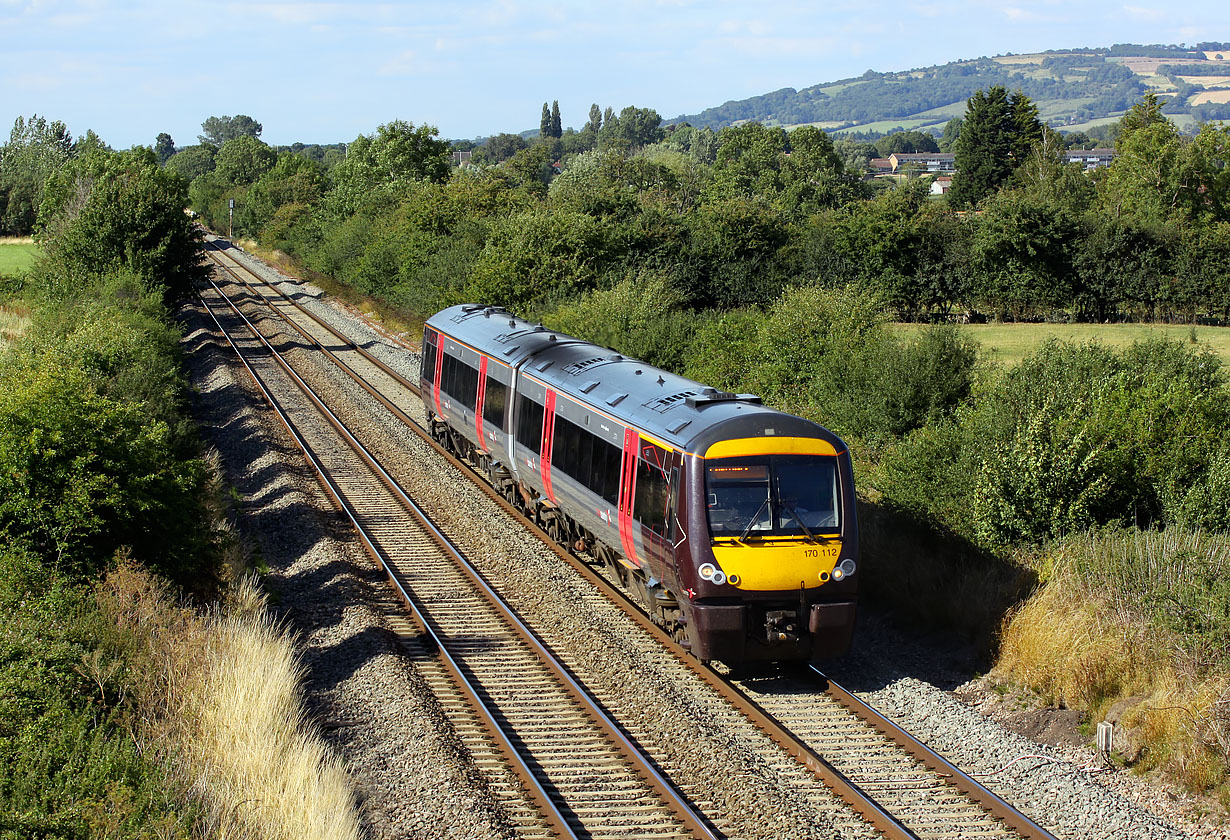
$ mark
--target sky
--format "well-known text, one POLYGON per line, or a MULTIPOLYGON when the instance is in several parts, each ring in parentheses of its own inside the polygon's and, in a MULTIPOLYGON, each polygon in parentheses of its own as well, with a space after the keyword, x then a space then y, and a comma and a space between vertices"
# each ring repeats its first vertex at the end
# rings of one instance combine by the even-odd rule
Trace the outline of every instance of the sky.
POLYGON ((438 127, 441 137, 459 139, 538 128, 543 101, 559 100, 563 126, 581 128, 593 103, 618 110, 629 105, 654 108, 666 119, 786 87, 801 88, 875 71, 896 71, 982 56, 1125 43, 1230 42, 1230 1, 1214 0, 1107 2, 1100 0, 930 0, 886 4, 724 0, 624 0, 617 2, 494 0, 479 2, 245 2, 182 0, 0 0, 0 133, 18 117, 36 114, 65 122, 75 137, 91 129, 114 148, 153 144, 159 132, 169 133, 179 147, 196 143, 204 118, 247 114, 263 124, 262 139, 271 144, 347 142, 395 119, 438 127))

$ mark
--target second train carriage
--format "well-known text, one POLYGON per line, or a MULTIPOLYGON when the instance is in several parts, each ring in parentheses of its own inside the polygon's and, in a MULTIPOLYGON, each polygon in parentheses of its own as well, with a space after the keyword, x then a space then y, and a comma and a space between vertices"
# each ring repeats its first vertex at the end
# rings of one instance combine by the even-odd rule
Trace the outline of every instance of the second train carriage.
POLYGON ((850 452, 839 438, 815 423, 762 406, 750 395, 725 394, 609 350, 524 321, 497 307, 466 305, 449 308, 427 320, 420 383, 433 435, 476 464, 508 500, 520 506, 562 543, 593 554, 614 568, 657 620, 702 659, 737 664, 749 661, 818 659, 840 655, 848 648, 855 616, 858 537, 850 452))

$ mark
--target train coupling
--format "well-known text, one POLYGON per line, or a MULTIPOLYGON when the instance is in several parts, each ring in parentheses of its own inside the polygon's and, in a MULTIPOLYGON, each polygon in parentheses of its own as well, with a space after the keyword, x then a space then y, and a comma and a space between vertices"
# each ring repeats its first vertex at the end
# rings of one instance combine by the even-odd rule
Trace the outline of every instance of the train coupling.
POLYGON ((765 626, 765 639, 770 644, 778 644, 788 642, 796 642, 800 637, 799 628, 800 624, 798 612, 792 610, 775 610, 766 612, 765 626))

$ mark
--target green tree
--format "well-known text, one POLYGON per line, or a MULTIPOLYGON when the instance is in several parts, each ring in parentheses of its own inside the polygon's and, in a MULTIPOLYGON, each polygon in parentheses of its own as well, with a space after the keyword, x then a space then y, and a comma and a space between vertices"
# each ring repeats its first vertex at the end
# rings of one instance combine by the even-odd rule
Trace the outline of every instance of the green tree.
POLYGON ((219 147, 228 141, 242 136, 259 137, 263 129, 262 125, 247 115, 237 115, 233 117, 227 116, 211 116, 202 123, 202 133, 198 138, 201 143, 219 147))
POLYGON ((397 190, 400 185, 422 180, 441 182, 447 180, 451 172, 449 143, 437 138, 438 131, 434 126, 423 125, 416 127, 413 123, 398 120, 379 126, 374 136, 361 135, 349 145, 345 159, 332 169, 333 188, 326 203, 336 219, 349 216, 366 200, 380 190, 397 190))
POLYGON ((589 112, 589 119, 586 125, 586 130, 590 131, 597 135, 602 126, 602 112, 597 103, 592 103, 589 112))
POLYGON ((251 185, 272 168, 277 159, 276 153, 260 140, 250 135, 242 135, 234 139, 226 141, 218 151, 215 160, 215 175, 223 182, 230 185, 239 186, 251 185))
POLYGON ((967 108, 954 149, 956 171, 949 200, 954 207, 969 207, 977 204, 1001 187, 1026 157, 1031 146, 1041 138, 1042 127, 1037 117, 1037 109, 1027 97, 1019 93, 1009 95, 1007 89, 997 85, 986 91, 979 90, 967 101, 967 108))
POLYGON ((1136 130, 1163 123, 1169 122, 1162 112, 1162 104, 1153 92, 1149 92, 1129 109, 1119 121, 1119 139, 1136 130))
POLYGON ((598 220, 585 214, 545 207, 538 207, 500 220, 494 226, 476 265, 465 293, 469 299, 514 307, 574 296, 595 287, 608 257, 606 227, 598 220))
POLYGON ((932 134, 916 131, 895 131, 876 141, 875 146, 878 152, 877 156, 886 158, 896 153, 903 153, 907 154, 939 151, 939 146, 932 134))
POLYGON ((551 107, 549 130, 549 136, 557 139, 562 136, 562 132, 561 117, 559 107, 558 100, 554 100, 551 107))
POLYGON ((163 132, 158 134, 154 148, 159 164, 164 165, 176 152, 175 144, 171 136, 167 133, 163 132))
POLYGON ((213 171, 216 165, 215 161, 216 149, 208 145, 199 145, 182 148, 166 161, 165 168, 180 175, 190 182, 199 176, 213 171))
POLYGON ((34 230, 43 198, 45 180, 66 163, 73 154, 72 138, 64 124, 58 121, 50 121, 36 114, 27 119, 19 117, 15 120, 8 143, 0 148, 0 234, 13 235, 28 235, 34 230))
POLYGON ((174 298, 191 293, 191 283, 202 275, 200 236, 183 210, 189 204, 184 179, 159 167, 151 149, 138 147, 124 153, 98 152, 68 163, 48 179, 38 221, 39 237, 47 251, 47 260, 61 282, 72 283, 74 272, 85 271, 99 276, 116 268, 129 269, 153 287, 165 288, 168 297, 174 298))
POLYGON ((501 133, 491 137, 477 150, 476 155, 481 157, 486 162, 492 164, 500 163, 510 158, 518 152, 529 147, 528 142, 518 134, 501 133))
POLYGON ((540 120, 540 129, 539 134, 540 138, 545 139, 553 136, 551 128, 551 115, 548 103, 544 102, 542 106, 542 112, 540 120))
POLYGON ((954 152, 957 140, 959 138, 963 122, 962 117, 955 117, 946 123, 941 136, 937 144, 941 152, 954 152))

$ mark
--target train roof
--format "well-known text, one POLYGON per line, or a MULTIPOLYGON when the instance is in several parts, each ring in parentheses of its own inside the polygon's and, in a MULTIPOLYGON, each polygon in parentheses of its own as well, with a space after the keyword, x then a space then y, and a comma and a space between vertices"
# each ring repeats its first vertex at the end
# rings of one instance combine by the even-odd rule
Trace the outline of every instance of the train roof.
POLYGON ((427 325, 548 385, 557 392, 617 418, 680 450, 701 453, 714 441, 738 437, 789 436, 822 437, 841 451, 847 446, 829 430, 810 421, 761 405, 759 397, 748 394, 728 394, 602 347, 521 319, 499 307, 468 304, 448 308, 428 319, 427 325))

